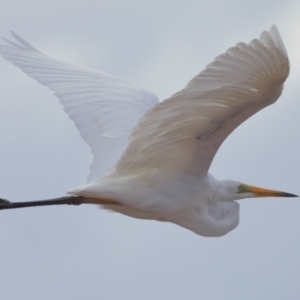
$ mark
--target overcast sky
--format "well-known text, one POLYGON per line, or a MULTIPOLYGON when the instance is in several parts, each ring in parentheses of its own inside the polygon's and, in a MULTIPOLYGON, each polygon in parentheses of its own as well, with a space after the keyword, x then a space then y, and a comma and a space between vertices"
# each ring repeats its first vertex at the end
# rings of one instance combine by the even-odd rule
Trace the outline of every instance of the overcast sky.
MULTIPOLYGON (((241 200, 240 226, 222 238, 204 238, 173 224, 138 220, 101 210, 94 206, 39 208, 0 212, 0 299, 10 300, 97 299, 203 299, 207 300, 300 299, 300 200, 296 198, 269 199, 241 200)), ((250 0, 241 1, 175 0, 99 0, 95 1, 64 0, 1 0, 0 21, 0 35, 10 37, 9 30, 13 30, 34 46, 49 55, 71 63, 91 67, 122 78, 154 93, 162 100, 179 90, 219 54, 239 42, 248 42, 273 24, 278 26, 290 57, 291 72, 279 101, 250 119, 236 130, 225 142, 215 158, 211 171, 218 178, 236 179, 251 184, 300 194, 300 34, 300 1, 250 0)), ((31 79, 1 57, 0 63, 0 197, 16 201, 44 199, 62 196, 69 190, 85 183, 92 157, 90 151, 50 90, 31 79)))

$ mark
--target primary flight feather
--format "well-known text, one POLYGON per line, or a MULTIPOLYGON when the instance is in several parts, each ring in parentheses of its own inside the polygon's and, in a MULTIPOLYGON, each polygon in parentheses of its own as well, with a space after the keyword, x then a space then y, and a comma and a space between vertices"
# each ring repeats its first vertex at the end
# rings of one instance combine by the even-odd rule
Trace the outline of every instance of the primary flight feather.
POLYGON ((74 122, 82 137, 89 145, 94 156, 87 184, 69 192, 73 197, 66 197, 56 200, 19 203, 14 203, 3 200, 0 209, 40 205, 93 203, 114 211, 137 218, 172 222, 189 229, 202 236, 220 236, 226 234, 237 226, 239 221, 239 204, 235 201, 243 198, 272 196, 291 197, 296 195, 251 186, 235 181, 214 179, 208 171, 214 157, 222 143, 235 128, 255 113, 276 101, 281 94, 284 82, 289 74, 289 62, 286 50, 276 27, 272 26, 270 30, 262 33, 259 39, 255 39, 248 44, 240 43, 220 55, 198 75, 190 81, 184 89, 160 103, 155 95, 107 74, 62 62, 52 58, 38 51, 14 33, 15 42, 4 39, 11 46, 0 46, 0 52, 4 57, 40 83, 49 87, 59 99, 65 111, 74 122))

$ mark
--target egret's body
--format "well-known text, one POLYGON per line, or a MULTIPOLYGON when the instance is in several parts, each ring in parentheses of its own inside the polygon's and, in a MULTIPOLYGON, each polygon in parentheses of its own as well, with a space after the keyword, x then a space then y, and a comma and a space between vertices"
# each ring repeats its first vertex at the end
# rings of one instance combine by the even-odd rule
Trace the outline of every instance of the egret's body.
POLYGON ((44 203, 30 202, 30 205, 4 202, 0 209, 51 204, 73 204, 90 203, 99 204, 104 208, 137 218, 172 222, 204 236, 220 236, 226 234, 237 226, 239 221, 239 205, 236 200, 252 197, 275 196, 289 197, 294 195, 250 186, 239 182, 227 180, 216 180, 208 171, 214 156, 225 139, 234 129, 248 118, 263 108, 275 102, 283 90, 283 84, 289 74, 289 63, 287 54, 277 29, 274 25, 269 32, 263 32, 259 40, 254 40, 249 44, 240 43, 219 57, 189 83, 186 88, 159 104, 156 96, 112 76, 88 69, 67 64, 51 58, 40 52, 14 34, 19 44, 5 40, 14 47, 0 46, 0 53, 30 76, 54 90, 60 101, 94 154, 94 158, 87 184, 68 192, 74 196, 44 203))
POLYGON ((70 193, 90 198, 99 198, 99 195, 105 199, 113 199, 120 203, 126 203, 126 205, 105 205, 106 208, 113 210, 132 217, 144 219, 151 219, 172 222, 189 229, 201 235, 210 236, 213 230, 215 236, 221 236, 233 229, 238 225, 239 217, 239 204, 234 201, 241 198, 238 196, 233 199, 232 194, 227 189, 230 184, 235 186, 237 182, 225 181, 223 187, 223 181, 214 180, 213 176, 209 175, 200 180, 197 176, 186 174, 175 174, 159 173, 159 171, 154 171, 149 174, 139 175, 132 177, 109 177, 75 190, 70 193))

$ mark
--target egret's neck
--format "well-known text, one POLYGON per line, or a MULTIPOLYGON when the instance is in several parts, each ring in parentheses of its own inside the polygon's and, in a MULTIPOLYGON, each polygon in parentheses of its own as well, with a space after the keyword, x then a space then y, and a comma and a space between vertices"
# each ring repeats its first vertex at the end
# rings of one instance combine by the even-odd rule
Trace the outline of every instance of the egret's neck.
POLYGON ((212 198, 210 200, 208 206, 208 212, 210 219, 210 226, 215 227, 215 235, 222 235, 227 233, 233 229, 238 225, 239 221, 239 204, 234 201, 238 199, 232 191, 231 187, 228 188, 228 181, 222 180, 213 179, 215 191, 212 198))
POLYGON ((206 185, 201 188, 201 196, 197 200, 199 203, 199 207, 193 211, 192 217, 188 217, 188 222, 185 218, 179 222, 174 222, 195 232, 201 235, 215 237, 224 235, 235 228, 239 222, 239 204, 235 202, 227 187, 226 182, 222 180, 218 180, 209 174, 206 183, 206 185))

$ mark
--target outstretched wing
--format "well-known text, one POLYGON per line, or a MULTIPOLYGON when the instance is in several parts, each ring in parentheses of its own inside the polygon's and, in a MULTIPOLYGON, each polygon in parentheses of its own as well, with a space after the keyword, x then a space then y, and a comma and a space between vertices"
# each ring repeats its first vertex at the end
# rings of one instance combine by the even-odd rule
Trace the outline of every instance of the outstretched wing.
POLYGON ((148 111, 133 131, 128 147, 115 168, 117 173, 122 174, 132 171, 140 173, 144 170, 157 169, 161 171, 185 172, 200 175, 206 174, 217 151, 222 143, 233 130, 248 118, 263 108, 275 102, 282 92, 283 84, 289 73, 289 62, 285 48, 276 27, 272 26, 269 32, 263 32, 259 39, 254 40, 248 44, 240 43, 215 59, 213 63, 209 64, 206 69, 188 83, 187 87, 148 111))
POLYGON ((65 63, 50 57, 46 55, 34 48, 14 33, 11 33, 17 41, 14 42, 4 39, 10 46, 0 45, 0 52, 4 58, 23 70, 26 74, 35 79, 40 83, 49 87, 59 99, 65 111, 74 122, 82 137, 89 145, 94 156, 94 159, 90 169, 90 174, 87 180, 91 180, 104 175, 104 172, 115 164, 127 146, 127 140, 130 135, 132 128, 137 125, 138 121, 145 113, 148 110, 158 103, 158 99, 154 94, 138 88, 126 82, 112 76, 90 69, 65 63))

